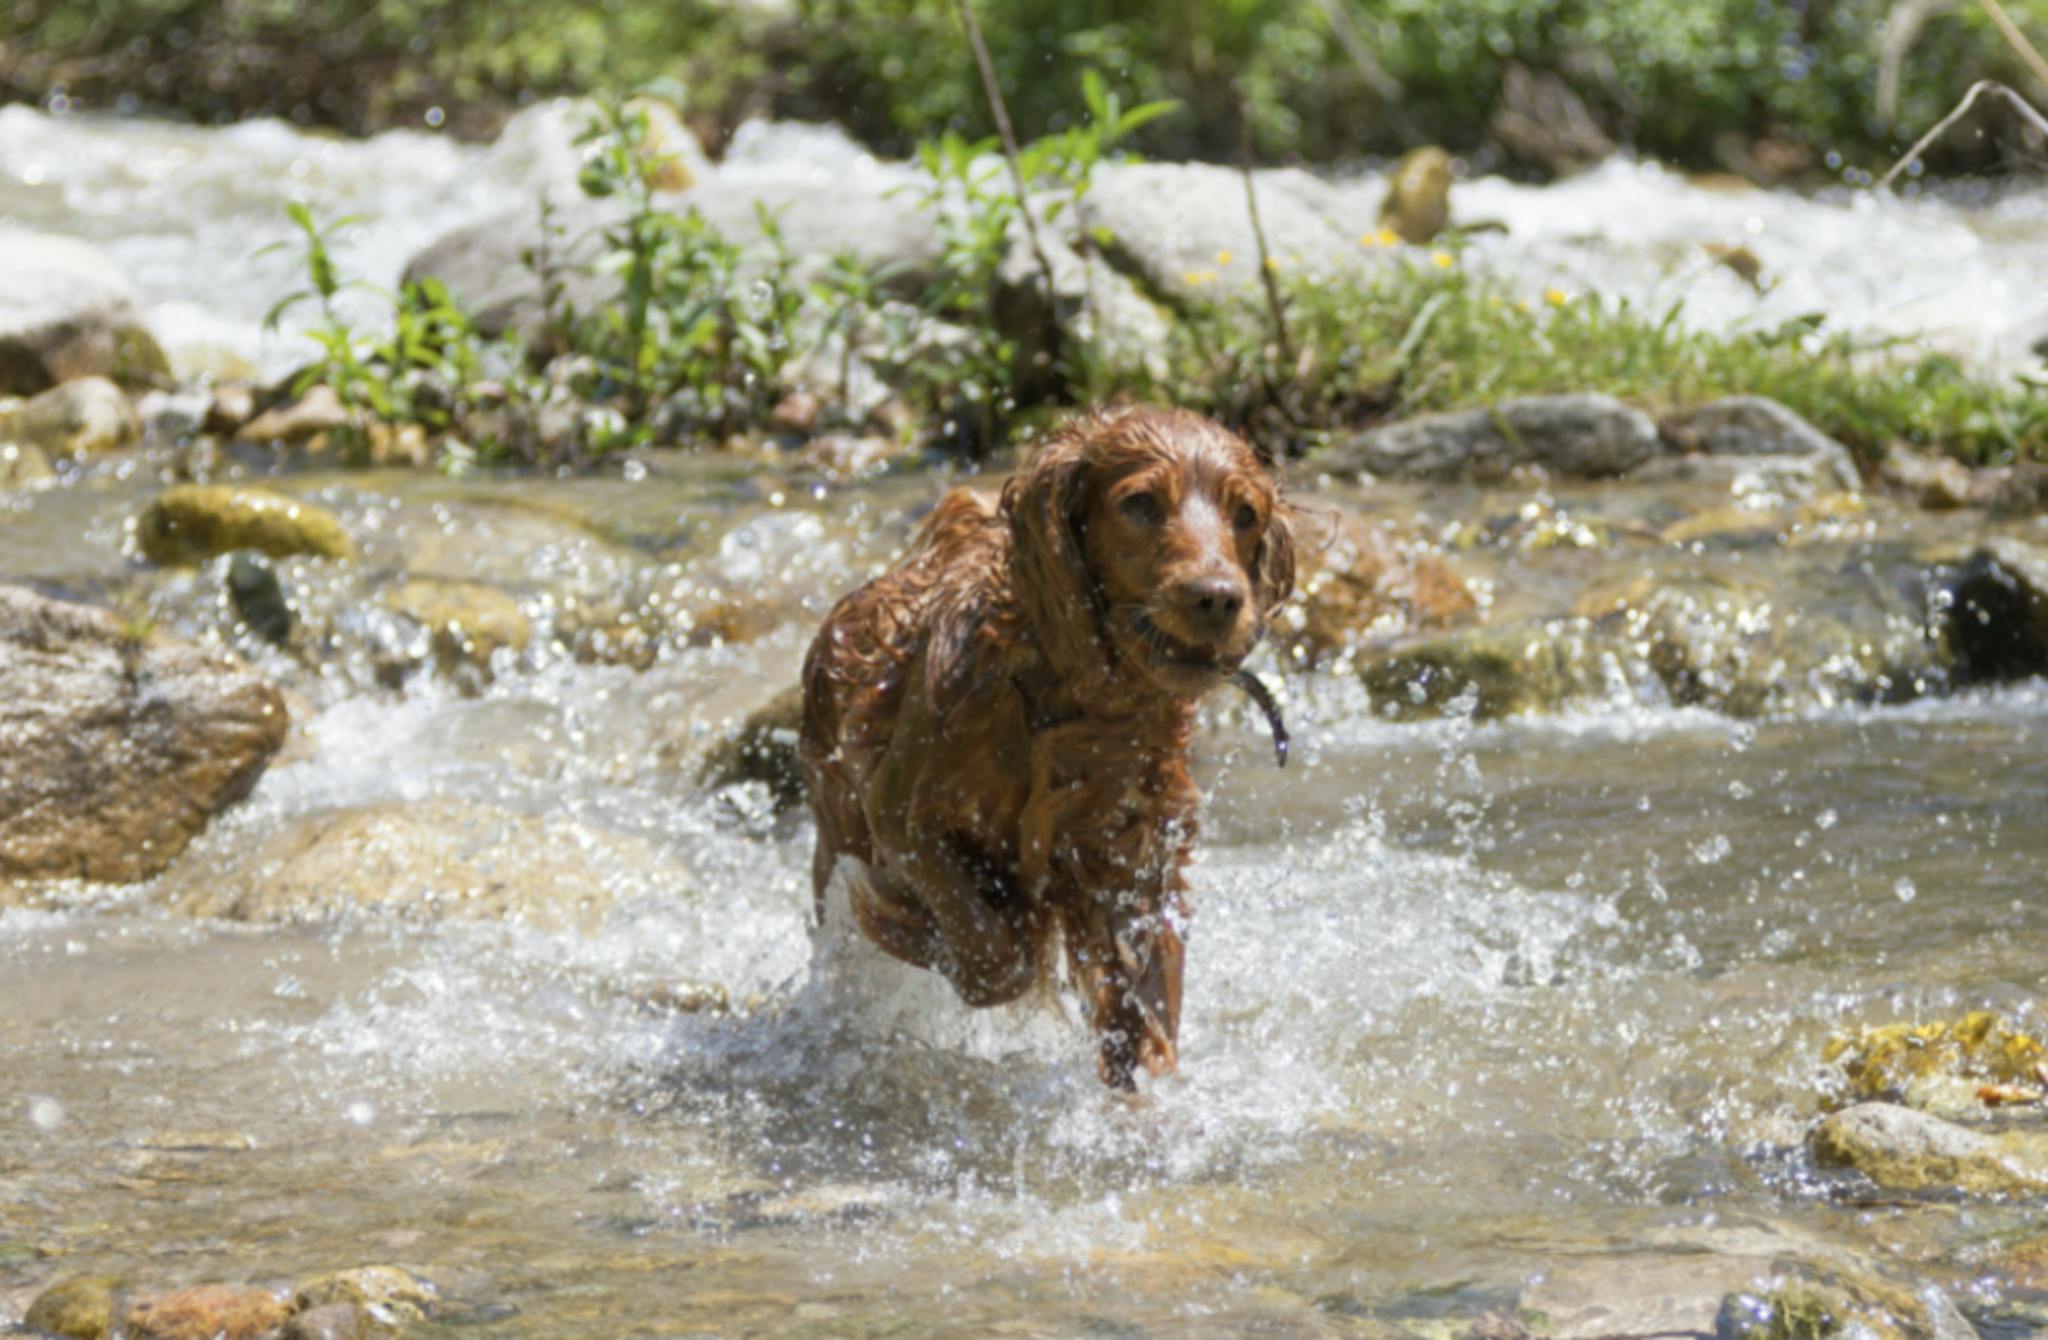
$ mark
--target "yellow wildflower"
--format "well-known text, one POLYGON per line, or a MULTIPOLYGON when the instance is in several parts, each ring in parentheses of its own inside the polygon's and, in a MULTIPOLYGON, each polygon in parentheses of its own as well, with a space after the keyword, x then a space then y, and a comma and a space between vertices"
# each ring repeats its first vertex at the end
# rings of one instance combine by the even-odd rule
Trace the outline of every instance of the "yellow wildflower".
POLYGON ((1454 264, 1454 258, 1448 251, 1438 250, 1432 253, 1431 260, 1439 269, 1450 269, 1454 264))
POLYGON ((1567 293, 1555 286, 1546 290, 1545 299, 1551 306, 1562 307, 1570 300, 1567 293))
POLYGON ((1184 272, 1183 281, 1190 287, 1199 287, 1212 281, 1215 277, 1214 271, 1206 269, 1198 269, 1184 272))
POLYGON ((1217 265, 1226 266, 1230 264, 1232 259, 1233 253, 1227 249, 1218 251, 1216 258, 1217 265))
POLYGON ((1401 240, 1400 236, 1394 229, 1387 227, 1382 227, 1376 235, 1379 245, 1389 247, 1397 245, 1401 240))

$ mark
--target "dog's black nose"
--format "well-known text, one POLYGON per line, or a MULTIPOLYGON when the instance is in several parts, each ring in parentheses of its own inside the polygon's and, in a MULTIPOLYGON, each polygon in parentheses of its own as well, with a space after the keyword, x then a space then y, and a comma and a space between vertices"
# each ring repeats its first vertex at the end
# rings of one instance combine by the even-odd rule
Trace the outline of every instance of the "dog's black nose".
POLYGON ((1233 631, 1248 595, 1244 583, 1228 577, 1210 577, 1187 582, 1177 592, 1181 615, 1190 631, 1210 641, 1221 641, 1233 631))

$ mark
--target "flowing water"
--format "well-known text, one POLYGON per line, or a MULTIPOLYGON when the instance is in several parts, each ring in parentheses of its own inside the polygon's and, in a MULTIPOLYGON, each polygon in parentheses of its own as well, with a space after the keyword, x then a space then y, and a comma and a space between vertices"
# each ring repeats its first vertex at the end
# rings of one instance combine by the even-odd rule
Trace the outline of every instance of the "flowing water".
MULTIPOLYGON (((1512 723, 1384 724, 1344 672, 1287 676, 1296 757, 1278 773, 1256 718, 1219 699, 1197 745, 1209 805, 1195 888, 1181 1074, 1128 1101, 1101 1090, 1083 1032, 1056 1001, 970 1014, 937 982, 811 924, 810 829, 753 783, 707 795, 693 774, 724 725, 787 684, 824 604, 887 560, 945 481, 913 476, 833 489, 711 461, 594 479, 445 481, 422 475, 297 476, 284 484, 338 509, 365 549, 346 573, 301 560, 280 565, 326 650, 294 659, 236 629, 215 568, 163 576, 128 558, 125 522, 159 483, 154 460, 41 494, 0 495, 0 575, 140 607, 173 633, 234 644, 295 694, 298 736, 254 792, 153 885, 43 890, 0 911, 0 1323, 57 1275, 112 1271, 151 1288, 210 1278, 281 1280, 372 1262, 421 1267, 455 1300, 440 1323, 474 1336, 785 1335, 1448 1335, 1563 1278, 1654 1261, 1853 1257, 1982 1309, 2001 1295, 1986 1264, 2040 1222, 2033 1206, 1883 1200, 1810 1166, 1799 1146, 1827 1083, 1819 1051, 1832 1029, 1993 1006, 2036 1028, 2048 932, 2048 686, 1742 723, 1649 700, 1512 723), (184 915, 193 892, 265 887, 303 823, 363 810, 535 815, 544 837, 506 846, 507 860, 569 863, 604 895, 570 925, 372 912, 250 921, 184 915), (511 591, 535 622, 534 644, 465 686, 427 672, 382 688, 376 665, 395 651, 372 598, 400 572, 487 582, 511 591), (575 611, 621 593, 673 615, 743 591, 775 617, 744 641, 670 634, 645 670, 573 655, 575 611), (715 984, 731 1010, 672 1009, 663 1002, 715 984)), ((384 278, 417 241, 491 203, 482 153, 414 135, 343 145, 264 124, 220 132, 52 119, 0 109, 0 214, 104 241, 129 265, 171 342, 215 340, 260 359, 254 323, 280 278, 245 261, 295 182, 347 209, 383 202, 362 246, 384 278)), ((1880 228, 1981 231, 2006 206, 1895 206, 1880 228)), ((2039 226, 1973 253, 2017 288, 2048 248, 2039 226)), ((1765 217, 1853 220, 1860 207, 1767 198, 1765 217)), ((1330 487, 1319 500, 1344 509, 1395 506, 1330 487)), ((1815 286, 1865 263, 1811 257, 1815 286)), ((1620 191, 1647 169, 1607 170, 1620 191)))

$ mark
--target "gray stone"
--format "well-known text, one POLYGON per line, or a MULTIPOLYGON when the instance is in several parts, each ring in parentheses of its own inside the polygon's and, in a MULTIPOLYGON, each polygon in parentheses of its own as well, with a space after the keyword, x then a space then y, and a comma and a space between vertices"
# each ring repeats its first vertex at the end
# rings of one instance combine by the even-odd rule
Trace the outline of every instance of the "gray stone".
POLYGON ((1972 1130, 1906 1107, 1867 1102, 1827 1116, 1810 1131, 1809 1143, 1818 1164, 1856 1169, 1880 1185, 1895 1190, 1958 1190, 1979 1194, 2038 1195, 2048 1191, 2048 1135, 2026 1130, 1994 1135, 1972 1130))
POLYGON ((108 611, 52 601, 20 588, 0 587, 0 877, 70 877, 118 881, 143 879, 163 869, 219 810, 247 793, 285 739, 288 716, 278 690, 230 658, 149 634, 108 611))
MULTIPOLYGON (((1091 224, 1108 228, 1112 238, 1105 249, 1114 266, 1132 276, 1145 291, 1177 306, 1221 292, 1244 296, 1260 288, 1258 244, 1251 226, 1242 174, 1236 169, 1204 164, 1114 164, 1099 169, 1086 201, 1091 224)), ((1358 211, 1338 190, 1299 169, 1273 169, 1254 173, 1261 225, 1274 261, 1284 273, 1324 275, 1366 271, 1387 260, 1387 249, 1361 245, 1361 236, 1377 229, 1369 211, 1358 211)))
POLYGON ((1665 436, 1684 451, 1720 456, 1776 456, 1815 457, 1827 460, 1845 488, 1856 488, 1861 480, 1848 450, 1781 403, 1762 396, 1741 395, 1722 398, 1672 416, 1662 425, 1665 436))
POLYGON ((1656 427, 1649 417, 1607 395, 1568 394, 1522 398, 1487 408, 1423 416, 1366 431, 1336 444, 1315 462, 1328 471, 1436 479, 1494 479, 1522 466, 1540 466, 1559 475, 1594 478, 1621 475, 1654 458, 1661 450, 1656 427))
POLYGON ((0 228, 0 394, 33 394, 74 378, 97 375, 133 383, 146 383, 167 376, 169 369, 162 351, 143 324, 132 285, 109 256, 94 246, 71 238, 0 228))
POLYGON ((1954 574, 1942 631, 1964 682, 1998 682, 2048 672, 2048 549, 2010 537, 1993 537, 1968 558, 1954 574))
POLYGON ((1127 278, 1098 256, 1083 257, 1056 235, 1043 233, 1041 241, 1052 270, 1052 295, 1049 301, 1043 267, 1019 228, 995 277, 994 320, 1017 344, 1018 382, 1027 400, 1057 388, 1049 383, 1054 351, 1092 343, 1098 356, 1117 368, 1135 371, 1155 381, 1165 380, 1172 330, 1168 317, 1127 278))

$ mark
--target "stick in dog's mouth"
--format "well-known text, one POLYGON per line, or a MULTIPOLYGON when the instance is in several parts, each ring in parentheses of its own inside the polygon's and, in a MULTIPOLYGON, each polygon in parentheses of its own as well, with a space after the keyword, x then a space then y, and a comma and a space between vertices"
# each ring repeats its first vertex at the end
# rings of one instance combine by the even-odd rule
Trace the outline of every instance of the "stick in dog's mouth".
POLYGON ((1229 676, 1229 682, 1244 692, 1260 709, 1264 715, 1272 735, 1278 766, 1284 768, 1287 760, 1291 738, 1283 720, 1279 706, 1265 685, 1250 671, 1240 668, 1229 676))

